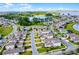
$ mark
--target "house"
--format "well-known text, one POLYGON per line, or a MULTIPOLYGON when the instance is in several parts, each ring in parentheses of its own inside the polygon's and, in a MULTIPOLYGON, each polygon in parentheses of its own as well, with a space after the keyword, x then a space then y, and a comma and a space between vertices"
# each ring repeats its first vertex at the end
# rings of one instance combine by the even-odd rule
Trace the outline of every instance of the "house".
POLYGON ((17 41, 17 39, 13 38, 14 39, 10 39, 9 42, 13 42, 16 43, 17 41))
POLYGON ((20 43, 23 43, 24 41, 25 40, 21 39, 17 41, 20 43))
POLYGON ((79 18, 74 21, 79 22, 79 18))
POLYGON ((50 31, 41 31, 40 34, 40 36, 47 34, 54 34, 50 31))
POLYGON ((48 27, 46 26, 35 26, 31 28, 34 30, 32 31, 36 32, 47 31, 48 27))
POLYGON ((58 28, 59 28, 65 24, 67 23, 65 21, 61 21, 57 23, 54 25, 58 28))
POLYGON ((15 42, 10 42, 5 46, 6 50, 15 48, 15 42))
POLYGON ((54 47, 59 46, 61 46, 61 42, 60 39, 56 38, 53 38, 52 42, 54 47))
POLYGON ((23 27, 23 31, 26 32, 27 32, 28 28, 27 27, 23 27))
POLYGON ((50 31, 46 32, 42 32, 41 38, 40 39, 44 41, 45 47, 49 47, 53 46, 54 47, 61 46, 61 42, 59 38, 55 38, 53 37, 53 33, 50 33, 50 31))
POLYGON ((16 46, 19 47, 23 47, 23 43, 17 43, 16 46))
POLYGON ((70 40, 76 43, 79 42, 79 36, 75 34, 69 34, 70 40))
POLYGON ((64 34, 68 33, 68 31, 64 29, 60 28, 62 29, 59 29, 60 33, 66 33, 64 34))
POLYGON ((24 48, 23 47, 21 48, 16 48, 12 49, 4 50, 2 54, 5 55, 17 55, 21 52, 24 52, 24 48))
POLYGON ((47 38, 43 41, 45 41, 45 47, 49 47, 53 46, 54 47, 61 46, 61 42, 58 38, 54 38, 48 39, 47 38))

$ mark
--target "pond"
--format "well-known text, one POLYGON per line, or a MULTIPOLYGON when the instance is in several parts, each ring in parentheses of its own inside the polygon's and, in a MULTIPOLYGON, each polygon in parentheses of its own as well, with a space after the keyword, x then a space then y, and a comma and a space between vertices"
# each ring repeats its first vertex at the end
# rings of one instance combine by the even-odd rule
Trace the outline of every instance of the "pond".
POLYGON ((73 28, 78 31, 79 31, 79 24, 75 24, 74 26, 73 24, 73 28))

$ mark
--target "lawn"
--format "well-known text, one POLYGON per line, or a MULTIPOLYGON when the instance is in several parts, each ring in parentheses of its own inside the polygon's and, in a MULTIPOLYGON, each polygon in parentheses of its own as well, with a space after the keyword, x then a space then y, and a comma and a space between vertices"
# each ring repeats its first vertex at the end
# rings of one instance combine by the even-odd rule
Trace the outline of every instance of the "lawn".
POLYGON ((36 47, 42 46, 42 43, 38 43, 40 44, 36 44, 36 47))
POLYGON ((23 46, 28 49, 29 48, 31 48, 31 46, 23 46))
POLYGON ((42 42, 40 41, 42 40, 39 39, 35 40, 35 42, 42 42))
POLYGON ((41 37, 39 36, 35 36, 36 39, 41 37))
POLYGON ((2 47, 0 45, 0 51, 2 47))
POLYGON ((21 55, 32 55, 32 51, 24 51, 26 52, 22 52, 21 55))
POLYGON ((71 32, 79 35, 79 32, 73 28, 73 25, 77 23, 75 22, 70 22, 70 23, 65 25, 65 29, 67 30, 71 30, 71 32))
POLYGON ((31 44, 31 42, 25 42, 25 44, 31 44))
POLYGON ((42 53, 47 51, 46 48, 41 48, 37 49, 39 53, 42 53))
POLYGON ((11 33, 13 28, 12 27, 11 25, 6 27, 5 26, 1 26, 0 29, 0 33, 3 37, 11 33))
POLYGON ((74 42, 69 40, 71 44, 75 46, 79 46, 79 42, 75 43, 74 42))

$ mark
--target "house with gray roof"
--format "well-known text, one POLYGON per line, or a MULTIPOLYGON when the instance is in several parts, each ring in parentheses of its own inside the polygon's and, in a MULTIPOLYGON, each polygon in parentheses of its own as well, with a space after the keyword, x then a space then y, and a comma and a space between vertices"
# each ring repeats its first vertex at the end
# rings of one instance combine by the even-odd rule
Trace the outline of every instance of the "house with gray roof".
POLYGON ((17 43, 16 46, 19 47, 23 47, 23 43, 17 43))
POLYGON ((75 34, 71 33, 70 35, 69 33, 70 40, 76 43, 79 42, 79 36, 75 34))
POLYGON ((47 39, 47 38, 43 41, 45 41, 45 47, 49 47, 53 46, 54 47, 61 46, 61 41, 57 38, 53 38, 47 39))
POLYGON ((6 44, 6 47, 5 45, 6 50, 15 48, 15 42, 8 42, 10 43, 6 44))
POLYGON ((21 52, 24 52, 24 48, 23 47, 21 48, 16 48, 12 49, 4 50, 2 54, 5 55, 17 55, 21 52))

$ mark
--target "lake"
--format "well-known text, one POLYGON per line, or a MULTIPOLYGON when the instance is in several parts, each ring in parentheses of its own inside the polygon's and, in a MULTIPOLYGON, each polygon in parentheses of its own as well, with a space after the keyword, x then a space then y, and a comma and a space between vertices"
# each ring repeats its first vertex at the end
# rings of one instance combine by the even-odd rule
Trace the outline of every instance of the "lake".
POLYGON ((73 24, 73 28, 78 31, 79 31, 79 24, 75 24, 74 26, 73 24))

